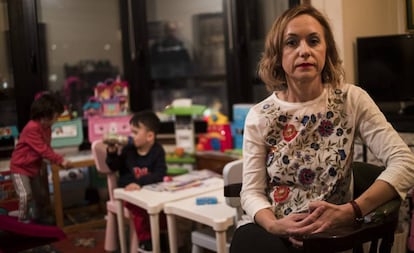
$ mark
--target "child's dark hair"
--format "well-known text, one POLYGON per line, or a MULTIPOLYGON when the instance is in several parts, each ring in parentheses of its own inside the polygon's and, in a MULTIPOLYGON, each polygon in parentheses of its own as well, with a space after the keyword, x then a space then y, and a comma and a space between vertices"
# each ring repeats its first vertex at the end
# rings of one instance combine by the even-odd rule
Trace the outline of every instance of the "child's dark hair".
POLYGON ((160 120, 156 114, 152 111, 147 110, 149 111, 142 111, 134 114, 130 120, 130 124, 134 126, 138 127, 139 123, 143 124, 147 129, 147 130, 152 131, 156 134, 159 132, 161 123, 160 124, 160 120))
POLYGON ((43 92, 41 95, 37 96, 31 106, 31 112, 30 110, 31 119, 33 120, 46 119, 52 119, 55 115, 56 114, 60 115, 64 110, 64 106, 60 99, 56 96, 51 93, 47 92, 43 92))

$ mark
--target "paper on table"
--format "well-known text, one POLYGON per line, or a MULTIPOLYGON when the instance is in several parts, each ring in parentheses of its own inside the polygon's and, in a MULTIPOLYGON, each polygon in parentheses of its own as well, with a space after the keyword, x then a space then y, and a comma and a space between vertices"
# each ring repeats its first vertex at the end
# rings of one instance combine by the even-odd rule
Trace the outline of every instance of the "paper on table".
POLYGON ((168 182, 162 182, 155 184, 147 185, 143 187, 150 190, 159 191, 175 191, 197 186, 201 185, 203 182, 203 180, 214 177, 219 177, 220 175, 212 171, 208 170, 201 170, 197 171, 192 171, 186 174, 181 175, 174 177, 172 181, 168 182))

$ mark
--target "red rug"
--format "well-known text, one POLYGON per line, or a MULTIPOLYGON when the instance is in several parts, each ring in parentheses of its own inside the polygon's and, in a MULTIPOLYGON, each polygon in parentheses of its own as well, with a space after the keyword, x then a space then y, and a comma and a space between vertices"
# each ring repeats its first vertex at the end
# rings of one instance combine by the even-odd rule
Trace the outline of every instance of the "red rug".
MULTIPOLYGON (((93 229, 95 230, 77 231, 79 232, 69 233, 66 239, 51 243, 46 243, 42 245, 33 247, 22 251, 14 251, 12 252, 25 253, 70 253, 74 252, 79 253, 100 253, 105 252, 104 248, 105 234, 105 229, 93 229)), ((26 243, 26 241, 19 241, 22 243, 26 243)), ((6 251, 3 253, 8 253, 12 251, 6 251)))

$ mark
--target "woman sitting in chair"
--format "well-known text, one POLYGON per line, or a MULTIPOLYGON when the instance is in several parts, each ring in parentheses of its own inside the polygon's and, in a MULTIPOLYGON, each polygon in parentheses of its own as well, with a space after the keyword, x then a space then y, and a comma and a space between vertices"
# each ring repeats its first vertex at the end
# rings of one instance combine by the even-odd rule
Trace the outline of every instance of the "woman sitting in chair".
POLYGON ((235 253, 252 252, 302 252, 302 236, 335 228, 343 227, 353 223, 362 221, 363 217, 379 206, 394 198, 404 199, 408 190, 414 185, 414 156, 366 92, 359 87, 343 82, 343 70, 330 26, 326 18, 316 9, 307 5, 300 5, 287 11, 276 20, 267 36, 264 53, 259 65, 259 74, 272 94, 250 110, 246 119, 244 131, 243 158, 243 185, 241 193, 241 204, 246 213, 245 224, 238 227, 233 237, 230 251, 235 253), (373 154, 381 160, 386 168, 368 190, 356 199, 352 199, 352 171, 350 167, 353 156, 354 141, 359 136, 373 154))

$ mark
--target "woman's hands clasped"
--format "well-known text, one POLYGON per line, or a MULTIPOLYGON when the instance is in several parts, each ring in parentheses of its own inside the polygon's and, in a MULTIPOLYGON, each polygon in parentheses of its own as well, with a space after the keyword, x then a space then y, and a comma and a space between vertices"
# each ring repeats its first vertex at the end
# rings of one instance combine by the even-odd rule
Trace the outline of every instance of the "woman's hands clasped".
POLYGON ((326 231, 330 229, 346 226, 352 223, 354 219, 354 215, 353 210, 350 204, 337 205, 322 201, 317 201, 309 203, 309 213, 299 214, 291 214, 277 221, 284 223, 283 225, 286 229, 285 234, 281 235, 287 235, 292 244, 297 247, 302 247, 303 245, 301 238, 305 235, 326 231))

